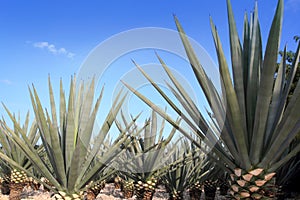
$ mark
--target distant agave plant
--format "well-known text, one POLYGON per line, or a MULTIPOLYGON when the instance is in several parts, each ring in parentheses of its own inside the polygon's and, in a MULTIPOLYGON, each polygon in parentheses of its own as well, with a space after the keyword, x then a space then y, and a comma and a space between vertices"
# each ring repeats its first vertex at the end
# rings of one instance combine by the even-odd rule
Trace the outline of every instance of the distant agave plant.
MULTIPOLYGON (((10 131, 20 138, 24 137, 32 146, 36 145, 40 137, 37 125, 35 121, 30 124, 30 117, 28 111, 25 121, 21 127, 20 117, 19 115, 18 120, 15 115, 12 116, 18 124, 25 135, 21 134, 16 126, 12 129, 8 126, 5 120, 0 120, 0 143, 1 147, 0 154, 4 155, 6 156, 19 165, 29 171, 32 171, 32 164, 23 152, 17 146, 14 142, 9 139, 11 136, 10 131)), ((3 174, 2 190, 5 191, 10 191, 9 195, 11 199, 16 199, 20 198, 21 193, 24 187, 28 182, 28 178, 27 174, 23 171, 16 168, 8 162, 1 160, 2 169, 3 174), (9 188, 5 188, 5 186, 9 186, 9 188)), ((41 148, 35 150, 39 152, 41 148)))
MULTIPOLYGON (((53 187, 46 186, 56 193, 55 197, 58 199, 83 199, 82 195, 87 185, 97 178, 97 183, 106 178, 106 177, 115 170, 106 171, 110 163, 122 151, 121 144, 127 146, 130 142, 125 134, 122 132, 110 148, 102 154, 98 154, 101 147, 104 143, 115 117, 121 106, 125 96, 121 98, 121 91, 113 103, 113 105, 106 117, 102 126, 99 130, 94 130, 95 121, 103 93, 103 89, 93 105, 95 83, 94 78, 89 85, 80 84, 79 89, 76 89, 76 79, 72 77, 68 101, 66 101, 62 81, 60 84, 59 113, 57 113, 57 108, 55 102, 51 83, 49 77, 49 93, 50 97, 51 113, 46 110, 44 111, 38 95, 34 87, 30 91, 30 95, 34 112, 41 138, 49 163, 46 163, 35 150, 33 145, 26 139, 25 133, 7 109, 8 114, 10 115, 15 127, 22 136, 22 139, 13 131, 9 131, 10 137, 9 139, 14 142, 19 149, 25 154, 34 166, 48 181, 53 187), (98 132, 95 138, 91 137, 94 131, 98 132)), ((25 168, 21 167, 6 156, 1 154, 2 158, 19 169, 27 172, 25 168)))
MULTIPOLYGON (((177 130, 173 127, 164 140, 164 136, 166 135, 165 128, 165 120, 158 124, 157 114, 154 112, 152 112, 151 118, 147 119, 143 127, 139 127, 135 124, 133 129, 128 130, 128 134, 130 135, 132 143, 127 147, 125 152, 119 156, 118 164, 120 169, 124 169, 121 172, 130 179, 134 181, 135 185, 134 184, 135 193, 138 199, 148 200, 152 199, 160 178, 168 169, 166 161, 171 157, 174 151, 176 146, 174 145, 169 149, 167 148, 177 130)), ((126 127, 128 123, 123 115, 123 123, 126 127)), ((122 130, 121 122, 119 122, 118 128, 122 130)), ((179 123, 179 119, 177 122, 179 123)))
POLYGON ((183 142, 179 145, 177 145, 176 149, 172 154, 170 158, 167 162, 169 164, 169 168, 166 172, 162 177, 162 181, 164 184, 169 194, 169 200, 179 200, 184 198, 183 194, 189 189, 191 199, 200 199, 202 190, 200 184, 204 181, 207 174, 211 171, 213 167, 204 168, 211 164, 204 153, 198 148, 194 148, 193 144, 192 144, 185 140, 183 142))
MULTIPOLYGON (((220 94, 206 74, 176 17, 175 19, 176 25, 194 73, 204 93, 212 111, 214 118, 206 120, 180 83, 173 75, 161 58, 159 60, 174 85, 169 84, 169 88, 180 103, 184 110, 180 109, 140 67, 138 67, 143 74, 172 107, 192 129, 194 134, 203 139, 208 139, 206 144, 216 143, 212 151, 216 157, 210 157, 222 167, 226 166, 231 176, 231 191, 233 198, 261 199, 266 198, 273 199, 276 191, 275 180, 276 170, 299 152, 300 144, 298 144, 287 153, 285 151, 294 138, 300 131, 300 83, 296 85, 293 95, 287 104, 288 96, 299 60, 299 45, 289 74, 285 75, 285 57, 281 62, 277 74, 276 71, 283 17, 283 0, 279 0, 277 6, 265 50, 263 55, 262 40, 258 16, 257 5, 249 23, 247 14, 244 18, 244 30, 242 44, 237 32, 230 1, 227 1, 232 70, 233 77, 231 77, 218 33, 211 19, 211 27, 219 64, 219 70, 222 86, 222 93, 220 94), (220 138, 212 137, 212 136, 220 134, 220 138)), ((169 116, 147 98, 133 88, 126 84, 128 88, 138 96, 147 104, 154 109, 185 136, 197 143, 186 130, 181 127, 169 116)))

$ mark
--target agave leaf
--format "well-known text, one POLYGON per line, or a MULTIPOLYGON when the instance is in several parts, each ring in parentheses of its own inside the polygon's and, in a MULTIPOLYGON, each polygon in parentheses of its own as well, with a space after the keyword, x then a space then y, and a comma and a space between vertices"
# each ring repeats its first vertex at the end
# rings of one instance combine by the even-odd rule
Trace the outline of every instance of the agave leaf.
MULTIPOLYGON (((213 145, 211 144, 216 144, 218 142, 219 138, 215 132, 214 133, 213 129, 206 124, 204 128, 200 126, 200 124, 195 124, 195 126, 196 126, 200 127, 201 133, 202 131, 204 135, 205 134, 206 143, 211 146, 213 145)), ((167 83, 167 84, 172 92, 179 101, 183 106, 184 107, 186 106, 185 102, 177 92, 167 83)), ((214 147, 219 149, 218 150, 222 151, 223 147, 220 147, 217 145, 214 147)), ((196 123, 198 121, 194 120, 195 122, 196 123)), ((192 114, 189 115, 192 116, 192 114)))
POLYGON ((206 74, 195 53, 194 52, 192 47, 185 33, 176 16, 174 16, 174 18, 176 25, 178 31, 182 41, 188 57, 192 68, 197 79, 202 88, 205 95, 208 99, 208 102, 211 106, 210 92, 209 85, 208 87, 207 81, 208 83, 208 78, 206 74))
MULTIPOLYGON (((175 134, 177 129, 174 127, 171 129, 171 131, 169 135, 165 140, 165 143, 164 144, 166 145, 170 143, 172 139, 175 134)), ((181 118, 177 118, 176 123, 179 124, 181 123, 181 118)))
POLYGON ((277 155, 273 157, 271 162, 270 162, 271 164, 277 161, 283 154, 283 156, 290 151, 295 148, 294 146, 298 143, 294 144, 293 140, 297 140, 294 138, 298 136, 296 135, 299 135, 300 129, 300 123, 299 121, 295 123, 295 125, 288 135, 286 139, 282 142, 282 145, 278 148, 277 153, 278 151, 278 155, 276 154, 277 155), (287 151, 287 147, 289 147, 288 149, 287 151))
MULTIPOLYGON (((163 117, 162 120, 162 121, 159 132, 159 137, 158 135, 159 140, 161 140, 163 136, 164 129, 166 121, 163 117)), ((165 113, 166 111, 168 109, 165 109, 165 113)))
MULTIPOLYGON (((89 120, 93 112, 92 108, 94 97, 95 86, 95 82, 94 79, 93 79, 90 86, 84 95, 85 98, 84 99, 80 114, 81 118, 81 125, 80 129, 85 131, 81 132, 80 133, 80 137, 83 137, 84 135, 84 138, 82 138, 82 143, 83 141, 84 145, 88 146, 90 141, 92 132, 87 131, 85 130, 88 125, 90 129, 91 122, 90 124, 89 120), (86 133, 91 133, 88 135, 86 135, 86 133)), ((102 87, 98 100, 97 101, 99 105, 100 103, 103 95, 104 89, 104 87, 102 87)))
MULTIPOLYGON (((151 127, 150 142, 149 140, 150 144, 154 144, 155 142, 157 130, 157 125, 158 127, 157 122, 157 116, 155 112, 156 111, 152 111, 152 118, 151 116, 152 120, 151 127)), ((147 139, 146 137, 145 140, 147 139)))
POLYGON ((251 164, 248 153, 248 147, 247 142, 246 133, 244 129, 241 115, 241 111, 237 105, 239 105, 235 91, 233 87, 228 68, 227 64, 222 48, 218 34, 213 23, 211 19, 211 26, 214 38, 215 45, 217 52, 219 63, 220 73, 225 87, 224 88, 225 90, 228 109, 227 110, 227 118, 232 126, 233 134, 234 134, 238 150, 240 154, 241 161, 241 165, 245 167, 246 169, 250 168, 251 164))
POLYGON ((40 136, 38 128, 36 121, 34 121, 33 123, 32 121, 32 126, 30 128, 28 138, 31 144, 35 144, 33 145, 37 144, 40 138, 40 136))
POLYGON ((300 86, 299 81, 296 87, 291 100, 286 109, 282 118, 282 119, 277 127, 274 132, 274 140, 271 145, 262 161, 262 164, 265 164, 272 160, 276 159, 279 155, 280 156, 284 149, 288 147, 288 146, 292 140, 300 131, 299 121, 300 115, 299 111, 300 107, 300 86), (278 147, 281 147, 281 151, 278 152, 278 147), (285 144, 284 146, 281 144, 285 144))
MULTIPOLYGON (((211 116, 211 120, 214 124, 219 130, 220 131, 215 131, 215 132, 220 134, 221 139, 226 143, 226 147, 230 150, 230 152, 235 159, 240 160, 240 156, 238 153, 235 141, 234 136, 230 127, 229 121, 227 120, 224 121, 225 118, 224 116, 219 116, 215 114, 214 115, 215 119, 216 119, 218 124, 216 124, 214 119, 211 116), (222 119, 223 117, 224 119, 222 119)), ((215 146, 216 147, 218 147, 218 149, 223 149, 223 150, 220 151, 224 151, 223 147, 223 145, 219 146, 218 142, 215 146)), ((214 129, 214 126, 210 126, 210 129, 214 129)))
POLYGON ((84 146, 82 142, 81 141, 80 136, 77 140, 77 143, 74 152, 72 156, 72 159, 70 164, 70 168, 67 175, 68 175, 68 179, 67 183, 68 183, 67 187, 69 191, 70 191, 74 190, 75 184, 78 177, 79 172, 80 170, 81 164, 80 160, 81 156, 84 156, 81 153, 81 149, 85 148, 81 146, 84 146))
MULTIPOLYGON (((205 90, 205 88, 203 88, 203 85, 207 85, 208 89, 207 87, 206 97, 212 110, 214 111, 216 118, 220 124, 224 124, 224 120, 223 122, 225 112, 223 108, 222 107, 223 104, 211 81, 209 79, 205 78, 206 76, 205 72, 203 71, 204 75, 205 74, 202 78, 198 78, 198 81, 203 81, 206 83, 200 84, 203 90, 205 90)), ((175 22, 182 38, 182 41, 186 49, 187 54, 192 56, 193 55, 195 55, 192 48, 189 43, 184 33, 182 28, 179 23, 177 19, 175 19, 175 22)), ((231 144, 231 149, 235 148, 235 145, 231 143, 232 139, 232 137, 230 138, 230 133, 232 133, 228 128, 228 122, 225 121, 225 124, 226 129, 224 129, 224 133, 228 135, 225 137, 230 139, 227 140, 230 141, 229 144, 231 144)), ((198 63, 191 60, 190 60, 191 64, 194 69, 195 65, 191 63, 198 63)), ((203 70, 201 65, 197 65, 198 68, 201 68, 200 71, 203 70)), ((197 72, 193 71, 195 72, 195 76, 198 77, 197 72)), ((223 86, 222 81, 221 79, 221 86, 223 86)), ((236 154, 236 151, 233 151, 234 154, 236 154)))
POLYGON ((65 95, 63 87, 62 78, 60 81, 60 99, 59 97, 60 103, 59 111, 60 119, 60 125, 59 129, 61 134, 61 142, 62 150, 65 151, 66 149, 66 145, 65 147, 66 141, 66 130, 65 132, 66 126, 66 104, 65 95))
POLYGON ((171 86, 167 83, 166 83, 169 88, 176 98, 187 111, 194 121, 195 125, 196 126, 200 127, 200 129, 208 140, 210 142, 215 143, 220 138, 217 138, 215 134, 211 131, 210 127, 208 127, 208 125, 205 121, 202 125, 201 121, 202 120, 198 118, 191 113, 193 112, 189 110, 188 105, 187 105, 185 100, 181 98, 180 94, 178 94, 176 90, 171 86))
MULTIPOLYGON (((18 150, 16 145, 11 145, 11 149, 12 153, 11 154, 12 156, 15 160, 16 161, 19 163, 21 163, 20 157, 20 153, 22 152, 18 151, 18 150)), ((15 127, 15 123, 14 126, 13 130, 18 137, 20 137, 20 134, 17 130, 16 132, 17 128, 15 127)), ((20 124, 20 120, 19 120, 16 122, 20 124)))
POLYGON ((47 120, 44 114, 42 106, 37 93, 33 85, 33 92, 30 90, 29 90, 33 108, 38 125, 40 133, 44 148, 45 148, 47 156, 48 156, 50 163, 55 163, 55 159, 51 149, 51 138, 49 130, 47 123, 47 120))
MULTIPOLYGON (((43 127, 47 127, 46 122, 47 121, 44 115, 42 106, 39 98, 35 88, 36 87, 32 86, 32 90, 30 89, 29 89, 31 101, 33 106, 33 111, 34 109, 35 116, 37 120, 39 128, 40 128, 42 139, 45 140, 47 145, 51 146, 51 140, 49 132, 49 130, 45 128, 41 128, 43 127)), ((46 146, 45 148, 47 148, 46 146)))
POLYGON ((251 148, 251 156, 253 164, 258 163, 261 157, 261 153, 263 149, 263 145, 264 133, 266 128, 266 124, 269 110, 269 105, 271 101, 273 84, 274 76, 276 68, 278 51, 279 47, 281 31, 282 27, 283 15, 283 0, 279 0, 269 34, 265 53, 264 58, 261 77, 261 80, 258 92, 257 103, 256 107, 255 118, 251 148))
MULTIPOLYGON (((278 112, 275 119, 274 120, 274 124, 272 127, 273 132, 276 127, 277 127, 278 123, 281 119, 285 110, 286 105, 287 101, 288 94, 289 94, 292 83, 297 70, 298 62, 299 64, 300 48, 300 43, 298 43, 297 52, 296 50, 295 58, 292 64, 292 66, 290 72, 288 76, 282 92, 281 95, 280 103, 277 108, 278 110, 278 112)), ((271 142, 273 142, 274 138, 274 137, 271 138, 271 142)))
MULTIPOLYGON (((88 119, 87 123, 85 126, 85 128, 80 135, 77 140, 79 140, 76 142, 80 142, 81 145, 79 146, 76 143, 78 149, 79 148, 80 148, 80 154, 78 162, 81 163, 83 163, 89 147, 90 147, 91 137, 93 130, 96 117, 100 104, 101 98, 100 96, 97 100, 92 112, 88 119)), ((104 137, 98 142, 103 143, 104 137)))
POLYGON ((89 182, 102 170, 103 170, 108 167, 112 160, 116 158, 116 157, 122 150, 120 147, 121 144, 125 142, 125 145, 128 145, 129 141, 125 141, 128 139, 125 137, 124 137, 121 135, 124 138, 122 139, 120 138, 119 142, 115 145, 110 148, 109 151, 104 154, 95 164, 85 175, 81 181, 82 182, 78 182, 78 179, 77 179, 75 187, 76 188, 80 189, 84 187, 89 182))
MULTIPOLYGON (((175 128, 180 132, 188 139, 198 147, 201 149, 203 149, 203 148, 189 133, 173 120, 171 116, 170 116, 165 112, 153 103, 146 97, 127 84, 126 83, 122 81, 125 86, 132 92, 137 96, 149 106, 153 109, 161 116, 167 121, 175 128)), ((217 151, 216 150, 216 154, 220 155, 218 156, 223 156, 224 159, 228 165, 229 166, 235 166, 235 165, 231 160, 224 157, 224 154, 217 151)), ((218 161, 214 158, 213 157, 211 158, 215 160, 213 161, 218 161)), ((193 134, 197 134, 195 131, 193 134)), ((193 131, 192 129, 191 131, 193 131)))
MULTIPOLYGON (((224 112, 221 106, 222 105, 223 105, 218 94, 217 93, 215 88, 212 83, 208 78, 201 64, 200 64, 192 47, 188 40, 188 39, 184 31, 177 18, 175 17, 174 16, 176 26, 180 36, 183 44, 185 48, 186 53, 188 56, 191 66, 198 81, 205 95, 207 100, 210 107, 214 112, 217 117, 222 116, 224 116, 224 112)), ((221 87, 223 87, 222 80, 221 81, 221 87)), ((220 120, 220 117, 216 119, 220 120)))
MULTIPOLYGON (((181 105, 185 105, 186 111, 187 109, 189 113, 192 117, 196 123, 196 124, 200 123, 199 126, 201 126, 201 124, 204 128, 206 125, 204 118, 199 110, 193 101, 185 90, 176 79, 172 73, 164 62, 159 56, 157 53, 157 56, 161 64, 171 80, 176 87, 179 92, 184 100, 186 100, 182 102, 187 102, 181 105)), ((172 87, 167 83, 170 89, 172 87)))
MULTIPOLYGON (((136 123, 136 119, 140 118, 141 112, 135 117, 131 116, 131 122, 128 122, 124 114, 121 109, 121 114, 122 122, 124 123, 125 127, 129 127, 133 128, 128 130, 129 135, 134 137, 140 134, 141 130, 144 130, 142 129, 137 131, 137 127, 138 127, 136 123), (130 124, 132 125, 129 125, 130 124)), ((119 122, 116 118, 115 123, 117 127, 120 132, 123 132, 123 128, 122 127, 121 122, 119 122)), ((144 124, 144 126, 147 126, 147 124, 144 124)))
POLYGON ((249 49, 244 49, 244 50, 248 60, 244 60, 244 63, 247 64, 247 76, 245 80, 247 84, 246 90, 247 92, 247 116, 248 122, 247 120, 248 136, 250 141, 252 138, 252 135, 254 123, 254 118, 257 101, 258 90, 260 82, 260 74, 262 63, 262 47, 260 27, 259 25, 257 4, 256 3, 254 14, 252 14, 251 29, 251 33, 249 33, 248 37, 249 44, 247 45, 249 49))
MULTIPOLYGON (((136 153, 139 152, 145 152, 144 143, 144 142, 141 138, 137 139, 136 137, 141 134, 143 130, 145 130, 148 125, 149 127, 149 120, 147 120, 147 121, 143 127, 138 129, 133 130, 136 131, 133 133, 131 129, 129 129, 135 123, 128 124, 126 125, 124 130, 121 126, 120 128, 120 132, 124 133, 129 132, 129 136, 131 140, 131 142, 129 146, 127 147, 128 151, 125 151, 126 156, 126 160, 122 159, 122 156, 121 159, 121 163, 125 163, 130 166, 126 168, 129 169, 133 169, 132 171, 142 168, 143 165, 142 154, 137 156, 136 153), (130 127, 128 128, 126 128, 126 127, 130 127)), ((131 121, 134 122, 135 122, 138 116, 136 118, 131 121)))
MULTIPOLYGON (((79 123, 81 127, 82 126, 81 123, 81 113, 80 113, 82 109, 81 103, 83 103, 84 105, 85 101, 83 100, 84 92, 84 85, 83 81, 81 82, 80 82, 77 88, 77 93, 75 103, 75 113, 74 117, 75 121, 75 127, 77 128, 75 132, 77 133, 77 138, 79 134, 80 136, 80 130, 79 123)), ((91 102, 91 106, 93 103, 94 102, 91 102)), ((77 141, 76 139, 75 143, 76 145, 76 141, 77 141)))
MULTIPOLYGON (((149 81, 153 86, 162 96, 175 111, 178 115, 182 117, 191 128, 196 131, 198 136, 202 138, 205 138, 205 136, 193 122, 178 108, 175 104, 159 87, 146 73, 141 67, 134 62, 134 63, 136 66, 141 72, 149 81)), ((155 106, 150 108, 154 109, 155 108, 155 111, 161 114, 165 111, 163 111, 160 109, 159 108, 160 112, 157 111, 156 108, 158 108, 156 105, 150 102, 149 103, 145 102, 146 103, 150 106, 155 106)), ((127 88, 128 87, 132 92, 135 90, 132 88, 130 89, 128 84, 125 84, 127 88)), ((169 123, 168 119, 166 119, 169 123)), ((134 92, 136 95, 137 93, 134 92)))
POLYGON ((132 92, 141 99, 150 107, 153 109, 160 115, 165 119, 174 127, 179 130, 180 130, 186 134, 187 135, 189 135, 188 137, 192 140, 193 140, 192 137, 184 130, 179 127, 176 123, 177 122, 173 121, 171 117, 165 112, 153 103, 146 97, 130 86, 126 83, 122 81, 125 86, 132 92))
POLYGON ((282 116, 283 111, 282 109, 278 109, 280 108, 280 104, 282 100, 282 95, 285 82, 285 76, 286 64, 285 59, 286 61, 286 47, 285 47, 282 59, 280 64, 279 65, 278 71, 275 82, 273 90, 272 101, 270 105, 270 108, 268 116, 267 127, 265 138, 265 143, 269 143, 271 139, 277 124, 278 124, 278 120, 277 122, 275 122, 276 118, 277 120, 279 119, 278 115, 282 116))
POLYGON ((248 86, 247 84, 248 76, 249 61, 249 57, 250 47, 249 49, 250 43, 250 27, 247 12, 245 12, 244 17, 243 34, 243 75, 244 85, 245 91, 248 86))
POLYGON ((65 153, 65 157, 66 167, 67 171, 69 169, 72 157, 74 150, 75 143, 77 134, 75 131, 76 130, 75 126, 74 111, 74 106, 75 86, 73 78, 72 78, 70 86, 69 98, 68 105, 68 112, 66 119, 66 130, 65 147, 66 149, 64 153, 65 153))
POLYGON ((30 119, 29 110, 26 115, 25 121, 23 127, 22 128, 26 134, 28 131, 29 121, 30 119))
POLYGON ((11 153, 9 141, 8 139, 7 141, 7 137, 4 133, 3 134, 4 130, 2 123, 5 123, 1 121, 0 122, 1 122, 0 131, 0 143, 2 147, 1 151, 2 150, 9 156, 7 157, 11 157, 13 156, 9 155, 11 153))
POLYGON ((57 131, 57 127, 51 123, 49 115, 47 114, 48 122, 51 139, 51 144, 52 144, 50 148, 52 150, 53 158, 53 159, 55 163, 51 163, 51 164, 55 171, 56 170, 55 175, 56 173, 58 177, 57 178, 61 184, 62 184, 65 188, 67 184, 66 173, 65 164, 63 156, 63 152, 62 152, 60 144, 60 140, 57 131))
MULTIPOLYGON (((77 140, 81 140, 79 141, 83 144, 79 146, 81 147, 80 151, 79 162, 81 163, 84 161, 87 151, 91 144, 90 144, 96 117, 101 101, 103 93, 103 87, 102 90, 98 99, 97 100, 90 116, 86 116, 87 118, 87 120, 83 123, 87 123, 82 127, 80 125, 81 132, 82 132, 79 136, 77 140)), ((99 142, 103 143, 103 139, 99 142)), ((90 112, 89 110, 88 112, 90 112)))
MULTIPOLYGON (((38 141, 40 136, 39 133, 37 125, 35 118, 31 125, 28 131, 28 128, 24 130, 25 129, 23 129, 25 133, 28 132, 28 139, 31 143, 32 144, 37 144, 38 141)), ((28 117, 29 119, 29 116, 28 117)))
MULTIPOLYGON (((230 152, 233 156, 235 158, 239 158, 238 152, 237 152, 235 144, 233 142, 233 137, 231 133, 230 135, 228 131, 231 129, 228 126, 228 122, 225 124, 222 130, 220 128, 216 121, 213 117, 211 113, 210 112, 206 110, 210 118, 210 121, 208 121, 209 126, 213 133, 221 134, 221 135, 217 137, 221 137, 226 143, 226 145, 230 152)), ((219 148, 219 147, 218 143, 216 146, 219 148)), ((223 148, 222 146, 221 150, 223 148)))
MULTIPOLYGON (((147 151, 150 149, 153 143, 155 142, 155 135, 153 134, 153 132, 151 132, 151 126, 153 126, 153 123, 150 123, 148 126, 145 127, 145 129, 144 129, 144 148, 147 151), (153 139, 154 139, 154 142, 153 142, 153 139)), ((153 112, 152 112, 153 115, 153 112)), ((150 118, 149 121, 150 121, 150 118)), ((155 126, 156 126, 156 123, 155 126)), ((152 117, 153 117, 153 116, 152 117)), ((155 116, 156 117, 156 116, 155 116)))
POLYGON ((48 76, 48 81, 49 93, 50 101, 51 109, 52 119, 54 127, 57 127, 58 128, 57 122, 56 107, 54 97, 53 90, 50 78, 50 76, 48 76))
POLYGON ((278 185, 283 185, 294 176, 295 173, 299 167, 300 161, 296 158, 298 157, 293 157, 295 158, 289 158, 292 160, 287 161, 287 163, 281 167, 280 168, 277 173, 277 178, 278 185))
MULTIPOLYGON (((169 150, 168 155, 166 155, 165 154, 165 147, 168 143, 170 140, 168 141, 159 141, 157 145, 156 146, 155 141, 151 144, 156 147, 149 151, 144 153, 143 155, 146 157, 143 163, 143 168, 145 168, 145 171, 148 172, 154 172, 161 168, 161 165, 165 163, 164 161, 168 158, 168 156, 169 154, 170 156, 173 150, 171 149, 169 150)), ((155 122, 153 118, 151 123, 155 122)), ((175 148, 175 144, 173 147, 175 148)), ((171 133, 172 135, 172 130, 171 133)))
MULTIPOLYGON (((298 82, 295 89, 292 97, 283 114, 283 111, 277 115, 278 118, 280 114, 280 121, 277 125, 272 138, 271 142, 272 146, 270 145, 269 151, 262 162, 265 163, 273 159, 275 154, 270 154, 275 152, 276 150, 276 145, 280 143, 285 145, 277 146, 277 147, 281 147, 279 152, 277 152, 275 158, 278 158, 286 147, 287 147, 296 134, 299 132, 297 126, 299 117, 299 113, 297 113, 297 107, 299 106, 300 86, 299 82, 298 82), (285 141, 285 143, 281 142, 285 141)), ((298 46, 295 59, 293 63, 291 72, 286 85, 284 89, 285 91, 281 101, 280 110, 282 105, 285 105, 288 92, 290 88, 291 81, 295 74, 296 66, 298 66, 300 53, 300 42, 298 46)))
POLYGON ((246 121, 245 112, 246 114, 245 105, 244 87, 243 70, 243 59, 242 55, 243 53, 236 27, 236 25, 233 14, 231 4, 229 0, 227 0, 228 18, 230 42, 231 55, 232 67, 233 76, 234 88, 236 92, 238 101, 242 115, 241 115, 243 123, 244 129, 246 129, 246 121))
MULTIPOLYGON (((295 59, 293 61, 291 69, 288 75, 286 84, 284 88, 284 98, 286 99, 291 88, 293 80, 294 80, 295 74, 296 74, 299 63, 300 51, 300 42, 298 42, 298 46, 295 54, 295 59)), ((284 105, 286 105, 286 102, 284 102, 284 105)))
MULTIPOLYGON (((104 140, 114 120, 117 113, 120 109, 122 104, 124 101, 126 96, 122 97, 122 98, 118 103, 118 99, 121 94, 121 92, 120 92, 113 103, 112 109, 109 112, 104 122, 105 122, 102 126, 95 140, 95 144, 94 144, 90 154, 88 154, 88 156, 84 163, 82 164, 80 174, 79 172, 78 179, 76 180, 75 187, 77 188, 81 188, 78 186, 82 185, 82 180, 85 175, 87 172, 88 168, 95 157, 100 147, 100 146, 104 140)), ((91 179, 94 175, 89 171, 88 174, 91 174, 87 180, 87 181, 91 179)), ((94 171, 98 171, 96 168, 94 171)))
MULTIPOLYGON (((297 144, 296 147, 292 148, 294 149, 286 155, 281 159, 273 164, 272 165, 268 171, 271 172, 273 172, 280 168, 283 164, 287 162, 292 158, 298 154, 300 150, 300 144, 297 144)), ((300 121, 298 124, 298 129, 300 129, 299 127, 300 125, 300 121)))

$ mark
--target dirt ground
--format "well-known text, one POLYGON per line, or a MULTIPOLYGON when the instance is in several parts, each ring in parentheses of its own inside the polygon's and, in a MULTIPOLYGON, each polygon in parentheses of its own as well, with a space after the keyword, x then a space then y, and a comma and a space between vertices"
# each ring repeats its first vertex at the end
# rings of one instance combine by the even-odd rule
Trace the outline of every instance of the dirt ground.
MULTIPOLYGON (((97 197, 96 200, 120 200, 124 199, 123 195, 120 189, 115 189, 113 184, 106 184, 106 186, 105 187, 97 197)), ((34 191, 30 188, 25 188, 22 194, 22 200, 52 200, 56 199, 52 197, 52 193, 47 192, 43 191, 43 188, 39 189, 41 190, 34 191)), ((159 186, 156 190, 153 200, 167 200, 169 195, 166 193, 165 189, 161 186, 159 186)), ((229 199, 218 195, 218 192, 217 192, 215 200, 222 200, 229 199)), ((2 195, 0 192, 0 200, 7 200, 9 199, 7 195, 2 195)), ((295 198, 287 199, 285 200, 300 200, 300 195, 299 198, 295 198)), ((189 196, 185 194, 184 199, 185 200, 189 200, 189 196)), ((205 200, 205 196, 203 194, 200 200, 205 200)), ((135 200, 136 198, 134 195, 133 198, 128 199, 130 200, 135 200)))
MULTIPOLYGON (((106 186, 97 197, 96 200, 119 200, 124 199, 123 196, 122 191, 121 193, 120 189, 115 189, 113 185, 114 184, 106 184, 106 186)), ((25 188, 22 194, 22 200, 54 200, 54 198, 51 198, 52 193, 46 192, 41 188, 40 190, 34 191, 33 190, 29 188, 25 188)), ((153 200, 164 200, 168 199, 168 195, 163 188, 158 188, 154 196, 153 200)), ((1 195, 0 193, 0 200, 7 200, 9 199, 7 195, 1 195)), ((136 199, 135 197, 134 195, 134 197, 129 200, 132 200, 136 199)))

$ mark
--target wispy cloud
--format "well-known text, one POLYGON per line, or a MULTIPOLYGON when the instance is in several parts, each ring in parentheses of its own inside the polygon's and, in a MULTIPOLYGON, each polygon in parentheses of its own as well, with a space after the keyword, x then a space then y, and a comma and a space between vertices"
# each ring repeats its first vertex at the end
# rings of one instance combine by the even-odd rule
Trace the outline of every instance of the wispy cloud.
POLYGON ((69 58, 73 58, 75 55, 75 54, 69 51, 62 47, 58 48, 53 44, 50 44, 50 43, 43 41, 45 42, 37 42, 33 43, 33 46, 37 48, 43 49, 47 49, 50 53, 54 54, 58 54, 65 55, 69 58))
POLYGON ((286 7, 286 9, 291 11, 295 12, 300 10, 300 0, 287 0, 286 7))
POLYGON ((0 79, 0 83, 2 83, 8 85, 12 85, 13 83, 13 82, 7 79, 2 79, 1 81, 0 79))

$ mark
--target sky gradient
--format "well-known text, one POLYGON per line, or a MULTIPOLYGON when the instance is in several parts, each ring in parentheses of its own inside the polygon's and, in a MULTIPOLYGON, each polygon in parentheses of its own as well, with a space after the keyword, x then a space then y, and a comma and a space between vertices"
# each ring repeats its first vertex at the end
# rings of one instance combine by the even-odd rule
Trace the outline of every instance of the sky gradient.
MULTIPOLYGON (((207 1, 191 0, 185 1, 173 0, 157 1, 159 0, 145 1, 130 0, 124 1, 98 1, 94 0, 88 1, 64 1, 56 0, 34 1, 0 0, 0 70, 0 100, 13 112, 20 112, 22 117, 25 117, 26 112, 31 109, 28 87, 33 83, 41 96, 44 105, 48 106, 48 98, 47 93, 48 89, 47 82, 48 75, 50 75, 54 86, 54 90, 58 91, 59 78, 63 79, 67 90, 70 77, 78 72, 82 64, 91 51, 100 43, 114 35, 134 28, 157 27, 175 30, 175 24, 173 18, 173 13, 177 16, 184 28, 186 33, 204 47, 213 60, 216 61, 215 52, 209 24, 209 16, 211 16, 218 29, 226 53, 229 54, 227 17, 225 0, 213 0, 207 1)), ((285 0, 284 19, 281 46, 287 44, 289 50, 295 50, 295 43, 292 36, 300 34, 300 28, 298 21, 300 17, 300 0, 285 0)), ((265 44, 273 17, 277 1, 258 1, 258 8, 263 38, 263 44, 265 44)), ((231 0, 239 33, 242 34, 243 16, 245 12, 249 13, 253 10, 255 1, 251 0, 231 0)), ((143 64, 157 61, 155 56, 145 52, 140 55, 136 55, 136 59, 143 64), (148 56, 144 60, 143 56, 148 56)), ((124 59, 119 65, 134 67, 130 59, 124 59)), ((0 114, 5 116, 5 112, 1 105, 0 114)), ((106 76, 113 76, 116 71, 112 71, 106 76)), ((134 59, 134 55, 129 56, 134 59)), ((180 73, 186 73, 179 70, 180 73)), ((105 94, 111 91, 107 90, 105 94)))

